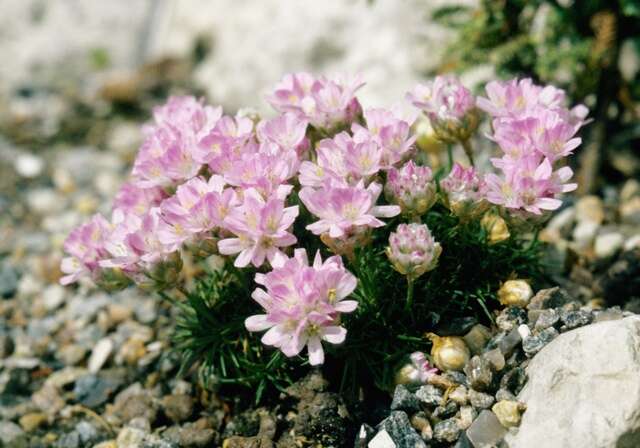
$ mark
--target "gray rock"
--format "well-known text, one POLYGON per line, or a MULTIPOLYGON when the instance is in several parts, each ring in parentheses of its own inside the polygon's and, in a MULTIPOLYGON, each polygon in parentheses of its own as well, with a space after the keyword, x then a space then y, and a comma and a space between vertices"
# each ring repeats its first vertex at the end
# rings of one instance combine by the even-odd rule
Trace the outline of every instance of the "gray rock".
POLYGON ((164 410, 164 412, 170 420, 177 423, 181 422, 189 418, 193 412, 193 408, 194 404, 191 396, 183 394, 177 394, 175 395, 169 395, 164 397, 162 403, 164 410))
POLYGON ((487 409, 491 407, 495 401, 495 399, 492 395, 485 393, 476 391, 472 389, 469 392, 469 401, 472 406, 478 409, 487 409))
POLYGON ((397 448, 397 445, 386 430, 380 430, 371 440, 368 444, 362 444, 356 445, 356 448, 361 448, 359 447, 368 448, 397 448))
POLYGON ((456 441, 461 433, 461 429, 455 419, 448 419, 439 422, 435 425, 433 431, 435 439, 441 442, 447 442, 452 443, 456 441))
POLYGON ((89 374, 79 378, 76 382, 73 390, 76 400, 85 406, 92 408, 102 405, 113 395, 122 384, 120 380, 114 377, 100 376, 89 374))
POLYGON ((507 430, 502 426, 494 413, 487 410, 485 410, 480 413, 478 417, 467 430, 466 434, 473 446, 477 448, 484 447, 490 447, 495 446, 502 440, 505 435, 507 430))
POLYGON ((441 404, 443 400, 443 394, 441 390, 436 387, 432 385, 421 386, 416 392, 415 395, 420 401, 426 405, 435 407, 441 404))
POLYGON ((464 371, 467 376, 471 388, 480 391, 486 390, 490 385, 493 378, 493 374, 490 362, 486 359, 477 355, 472 357, 464 368, 464 371))
POLYGON ((80 440, 83 444, 87 444, 92 441, 93 441, 97 438, 99 433, 96 427, 89 421, 83 420, 76 424, 75 428, 75 432, 77 432, 79 436, 80 440))
POLYGON ((420 400, 411 392, 403 385, 399 385, 395 387, 393 399, 390 407, 392 411, 393 410, 403 410, 409 413, 419 411, 420 409, 420 400))
POLYGON ((379 430, 386 430, 398 448, 426 448, 426 444, 411 425, 406 413, 402 411, 393 411, 387 418, 380 423, 379 430))
POLYGON ((473 355, 478 354, 482 352, 485 346, 491 337, 491 331, 483 325, 479 324, 473 327, 463 338, 470 350, 473 355))
POLYGON ((554 338, 558 336, 558 332, 554 327, 550 327, 534 335, 533 334, 526 338, 523 342, 523 350, 527 356, 531 357, 537 353, 545 346, 554 339, 554 338))
POLYGON ((0 297, 7 299, 13 297, 16 291, 18 286, 19 276, 17 270, 12 266, 8 263, 4 262, 0 264, 0 297))
POLYGON ((439 406, 433 411, 432 415, 434 418, 443 419, 448 418, 453 416, 457 413, 459 408, 457 404, 453 401, 448 401, 444 404, 439 406))
POLYGON ((563 289, 558 287, 539 290, 531 300, 527 306, 527 310, 537 310, 552 308, 559 308, 572 301, 572 300, 568 293, 563 289))
MULTIPOLYGON (((215 435, 213 429, 200 429, 190 424, 186 424, 183 426, 173 426, 169 428, 162 433, 162 437, 173 443, 181 447, 205 447, 209 446, 215 435)), ((252 445, 255 446, 263 446, 261 445, 252 445)))
POLYGON ((521 424, 517 434, 510 434, 505 438, 511 448, 539 447, 541 439, 545 441, 545 448, 577 447, 626 448, 640 446, 640 375, 640 357, 637 350, 640 345, 640 317, 632 316, 624 319, 594 324, 560 335, 532 359, 527 369, 529 380, 518 398, 527 405, 527 411, 523 415, 521 424))
POLYGON ((55 446, 57 448, 80 448, 81 444, 81 439, 79 433, 76 431, 72 431, 63 435, 56 441, 55 446))
POLYGON ((18 439, 24 436, 24 432, 20 426, 10 421, 6 421, 2 420, 0 423, 0 440, 4 446, 10 447, 17 443, 18 439))
POLYGON ((500 312, 496 319, 496 324, 500 330, 508 332, 515 328, 527 322, 527 313, 524 309, 517 307, 507 307, 500 312))
POLYGON ((514 401, 516 400, 516 395, 507 389, 501 388, 496 392, 495 397, 497 401, 509 400, 514 401))
POLYGON ((575 311, 562 311, 560 314, 560 318, 564 325, 562 329, 565 330, 569 330, 577 328, 582 326, 587 325, 592 322, 593 318, 593 314, 591 312, 584 310, 579 310, 575 311))
POLYGON ((527 375, 525 370, 521 367, 518 366, 505 373, 500 382, 500 388, 507 390, 517 395, 522 389, 526 383, 527 379, 527 375))
POLYGON ((494 371, 498 372, 504 369, 506 362, 505 357, 499 349, 494 349, 482 354, 482 358, 487 360, 494 371))
POLYGON ((449 371, 442 374, 442 377, 453 382, 453 383, 463 385, 467 387, 469 386, 469 383, 467 378, 465 374, 461 372, 457 371, 449 371))
POLYGON ((559 322, 560 318, 558 311, 554 309, 549 309, 545 310, 542 310, 538 316, 535 322, 534 329, 540 331, 550 327, 555 326, 559 322))
MULTIPOLYGON (((497 349, 498 347, 505 357, 508 357, 522 341, 520 334, 517 328, 514 328, 508 333, 500 338, 497 343, 497 349)), ((486 348, 489 349, 489 346, 486 348)))

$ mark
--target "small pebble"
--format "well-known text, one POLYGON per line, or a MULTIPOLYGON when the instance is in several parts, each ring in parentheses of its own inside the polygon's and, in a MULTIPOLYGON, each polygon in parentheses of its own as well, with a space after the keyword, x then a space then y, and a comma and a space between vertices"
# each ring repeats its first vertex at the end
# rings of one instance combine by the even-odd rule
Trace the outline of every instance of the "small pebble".
POLYGON ((521 413, 524 409, 524 406, 520 402, 503 400, 496 403, 492 408, 492 410, 502 425, 508 428, 518 426, 520 423, 521 417, 521 413))
POLYGON ((111 354, 113 350, 114 346, 112 341, 108 338, 103 338, 97 343, 92 352, 90 358, 88 362, 88 370, 93 373, 98 372, 104 365, 111 354))
POLYGON ((491 407, 494 403, 495 399, 492 395, 485 393, 476 391, 472 389, 469 392, 469 401, 472 406, 478 409, 487 409, 491 407))
POLYGON ((433 430, 433 435, 435 440, 442 442, 446 442, 451 443, 455 442, 458 438, 462 430, 455 419, 449 419, 438 422, 434 427, 433 430))

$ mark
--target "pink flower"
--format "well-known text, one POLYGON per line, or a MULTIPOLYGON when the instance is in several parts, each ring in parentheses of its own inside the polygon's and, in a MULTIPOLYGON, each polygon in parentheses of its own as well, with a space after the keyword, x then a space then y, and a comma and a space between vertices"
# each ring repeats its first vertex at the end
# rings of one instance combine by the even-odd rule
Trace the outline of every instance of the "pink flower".
POLYGON ((557 193, 570 191, 576 188, 576 184, 566 184, 573 174, 570 168, 565 167, 554 173, 549 159, 545 158, 540 164, 534 167, 530 164, 536 159, 522 159, 507 171, 505 178, 501 178, 494 174, 489 174, 485 177, 488 186, 487 201, 510 208, 522 208, 531 213, 538 215, 542 214, 542 210, 556 210, 563 202, 554 197, 557 193))
POLYGON ((61 265, 61 271, 66 275, 61 278, 60 283, 66 285, 76 282, 81 276, 88 275, 94 277, 98 274, 100 269, 99 264, 100 260, 107 256, 107 252, 104 246, 106 239, 111 231, 111 225, 102 215, 96 214, 87 222, 78 227, 71 232, 65 241, 63 246, 64 250, 69 256, 63 259, 61 265))
POLYGON ((438 369, 430 365, 429 361, 427 359, 426 355, 422 352, 415 352, 410 355, 410 359, 412 364, 415 370, 412 377, 410 382, 426 384, 429 378, 438 373, 438 369))
POLYGON ((178 187, 174 195, 162 202, 161 207, 164 224, 159 227, 158 236, 163 244, 172 245, 179 245, 194 238, 203 239, 212 237, 203 233, 212 231, 215 227, 220 226, 231 208, 236 202, 236 194, 231 188, 224 189, 225 183, 221 176, 213 175, 207 182, 201 177, 194 178, 178 187))
POLYGON ((249 189, 244 192, 244 202, 241 206, 231 211, 224 222, 224 228, 236 235, 236 238, 229 238, 221 240, 218 244, 219 252, 226 255, 239 254, 233 264, 238 267, 244 267, 251 263, 256 267, 262 266, 266 258, 274 266, 284 255, 280 248, 290 246, 298 240, 289 230, 299 213, 298 206, 284 208, 284 198, 275 197, 265 200, 257 190, 249 189))
POLYGON ((398 113, 384 109, 367 109, 364 113, 364 117, 366 121, 367 127, 363 127, 356 123, 351 126, 355 141, 362 141, 371 140, 378 144, 382 150, 380 164, 382 168, 388 168, 402 161, 409 155, 416 138, 410 135, 410 127, 415 118, 406 119, 400 118, 398 113))
POLYGON ((486 202, 485 203, 486 186, 484 180, 479 177, 474 167, 465 168, 456 162, 451 171, 440 183, 441 188, 445 205, 450 209, 452 213, 461 218, 475 216, 484 211, 486 202))
POLYGON ((376 217, 393 217, 400 213, 400 206, 374 206, 382 190, 380 184, 372 183, 365 189, 361 184, 354 187, 331 187, 327 189, 315 189, 307 187, 302 188, 299 194, 300 199, 309 211, 321 219, 305 227, 316 235, 327 233, 332 238, 340 238, 361 227, 381 227, 385 223, 376 217))
POLYGON ((134 163, 133 174, 137 185, 144 188, 169 186, 177 182, 186 180, 196 175, 201 168, 201 164, 195 156, 201 140, 216 126, 221 115, 221 109, 204 105, 193 97, 171 97, 165 105, 154 109, 155 124, 145 127, 146 136, 134 163))
POLYGON ((313 126, 320 129, 331 129, 352 122, 362 109, 354 93, 364 84, 359 78, 347 79, 328 79, 324 77, 316 78, 309 74, 303 72, 299 73, 286 75, 267 98, 268 102, 279 112, 292 112, 302 119, 306 120, 313 126))
POLYGON ((236 160, 224 174, 224 178, 229 184, 243 189, 252 188, 257 190, 262 194, 264 198, 268 198, 297 173, 299 166, 299 160, 295 151, 289 151, 279 154, 269 154, 269 143, 260 145, 261 152, 251 154, 247 154, 236 160))
POLYGON ((270 142, 275 144, 283 151, 294 151, 300 155, 307 147, 308 142, 305 136, 308 124, 307 120, 299 118, 295 113, 285 113, 273 119, 261 121, 257 126, 256 130, 258 138, 261 142, 270 142))
POLYGON ((436 193, 436 187, 433 181, 432 172, 429 167, 415 165, 412 161, 408 161, 400 170, 392 168, 388 171, 385 192, 388 200, 393 203, 399 205, 403 213, 413 216, 421 216, 432 207, 437 198, 436 193))
POLYGON ((250 118, 238 116, 234 118, 225 116, 219 120, 214 128, 206 135, 201 138, 198 145, 194 150, 194 159, 203 164, 208 164, 213 173, 222 174, 229 168, 232 161, 239 158, 243 153, 254 151, 256 147, 254 142, 252 143, 254 124, 250 118))
POLYGON ((394 269, 406 276, 412 281, 435 268, 442 250, 441 245, 434 240, 427 226, 423 224, 414 223, 398 225, 396 231, 390 234, 389 241, 389 245, 386 249, 387 256, 393 265, 394 269))
POLYGON ((119 190, 114 200, 113 208, 118 209, 127 214, 131 213, 140 216, 144 215, 151 207, 158 206, 166 196, 165 191, 158 187, 146 188, 140 188, 131 182, 126 182, 119 190))
POLYGON ((264 344, 279 348, 287 357, 297 356, 307 346, 310 365, 321 365, 324 361, 323 341, 332 344, 341 344, 345 339, 347 330, 340 325, 340 314, 355 311, 358 302, 351 300, 345 300, 357 287, 357 279, 344 268, 340 257, 331 257, 323 262, 318 251, 315 257, 313 265, 309 266, 306 250, 297 248, 293 258, 285 258, 267 274, 256 274, 256 282, 265 288, 256 288, 252 295, 253 299, 261 305, 266 314, 253 315, 246 319, 245 325, 248 330, 254 332, 268 330, 261 339, 264 344))
POLYGON ((424 111, 429 118, 435 134, 440 140, 451 143, 468 140, 477 128, 479 120, 475 108, 475 99, 469 90, 464 87, 455 76, 438 76, 432 81, 416 86, 413 91, 407 94, 407 99, 416 107, 424 111))
POLYGON ((363 180, 367 181, 379 171, 382 152, 381 148, 372 140, 357 141, 346 132, 341 132, 331 139, 324 139, 319 142, 316 149, 317 155, 317 162, 301 162, 299 180, 302 185, 307 186, 319 187, 324 185, 328 182, 335 184, 354 185, 363 180))

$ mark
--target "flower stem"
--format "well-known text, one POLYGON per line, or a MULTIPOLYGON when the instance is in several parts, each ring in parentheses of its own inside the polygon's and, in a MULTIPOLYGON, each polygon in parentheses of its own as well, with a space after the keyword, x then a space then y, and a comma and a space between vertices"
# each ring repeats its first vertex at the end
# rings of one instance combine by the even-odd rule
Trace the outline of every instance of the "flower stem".
POLYGON ((464 139, 466 140, 461 140, 461 143, 466 154, 472 166, 476 166, 475 165, 472 153, 472 149, 468 139, 464 139))
POLYGON ((411 312, 412 304, 413 304, 414 288, 414 280, 409 277, 407 277, 407 281, 408 285, 407 290, 407 295, 405 305, 405 311, 407 312, 411 312))
POLYGON ((449 173, 452 169, 453 167, 453 149, 452 144, 448 144, 447 146, 448 162, 448 169, 449 173))

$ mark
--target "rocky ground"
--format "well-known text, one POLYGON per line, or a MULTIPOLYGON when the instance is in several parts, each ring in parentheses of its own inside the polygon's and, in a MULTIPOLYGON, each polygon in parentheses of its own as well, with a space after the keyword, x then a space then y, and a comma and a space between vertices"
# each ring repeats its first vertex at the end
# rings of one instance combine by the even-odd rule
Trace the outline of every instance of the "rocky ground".
MULTIPOLYGON (((463 369, 432 376, 427 384, 402 384, 375 409, 365 411, 348 408, 316 371, 284 392, 277 404, 257 409, 237 399, 224 399, 202 386, 194 371, 178 377, 179 359, 171 350, 170 333, 176 310, 157 298, 131 289, 110 296, 85 283, 74 289, 58 286, 62 242, 70 230, 96 211, 108 212, 113 194, 124 179, 139 141, 139 127, 150 107, 172 89, 190 86, 195 66, 189 58, 166 58, 150 63, 134 73, 76 83, 77 79, 23 83, 0 101, 0 447, 168 447, 191 446, 258 447, 349 446, 379 448, 436 446, 479 447, 503 444, 518 448, 536 447, 543 438, 549 447, 583 446, 640 447, 638 360, 640 296, 640 183, 631 179, 618 187, 605 188, 602 195, 574 199, 549 222, 539 237, 550 244, 545 262, 554 282, 525 303, 499 311, 491 327, 469 320, 439 335, 462 338, 471 353, 463 369)), ((215 61, 199 68, 200 78, 220 68, 215 61)), ((253 79, 237 81, 246 92, 253 79)), ((393 74, 379 73, 378 81, 394 78, 393 74)), ((411 58, 405 55, 397 63, 406 65, 411 58)))

